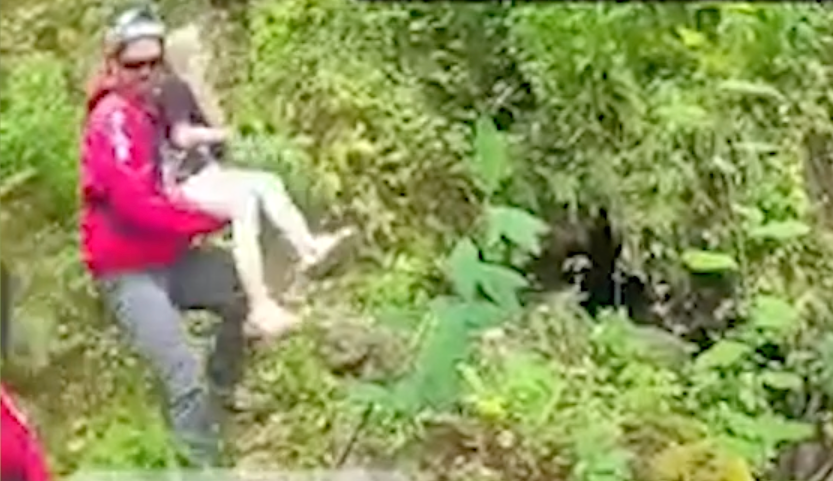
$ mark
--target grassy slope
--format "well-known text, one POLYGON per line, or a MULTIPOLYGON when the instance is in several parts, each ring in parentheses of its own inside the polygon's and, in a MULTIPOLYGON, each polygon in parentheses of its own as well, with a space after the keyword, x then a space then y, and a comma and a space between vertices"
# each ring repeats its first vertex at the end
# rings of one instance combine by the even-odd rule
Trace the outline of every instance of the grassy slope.
MULTIPOLYGON (((469 229, 481 205, 461 162, 470 157, 472 108, 487 109, 495 101, 494 78, 529 81, 537 102, 532 110, 511 94, 506 102, 520 114, 512 132, 514 178, 499 200, 518 205, 552 202, 615 203, 636 267, 678 277, 683 265, 678 253, 687 248, 712 249, 738 257, 748 291, 745 303, 764 292, 800 309, 801 329, 786 341, 798 352, 808 352, 804 340, 832 320, 825 296, 829 257, 801 178, 804 133, 828 130, 829 14, 788 7, 723 8, 719 24, 697 23, 693 10, 660 10, 646 6, 615 10, 542 6, 484 17, 487 12, 449 8, 414 15, 401 8, 349 8, 341 2, 257 2, 249 13, 249 37, 236 47, 249 54, 251 78, 237 79, 230 94, 239 125, 250 130, 265 126, 287 134, 291 156, 260 158, 320 204, 333 206, 331 216, 361 220, 376 266, 358 269, 312 299, 310 309, 321 324, 342 318, 390 318, 406 338, 426 307, 444 242, 469 229), (766 223, 787 241, 778 244, 758 239, 766 223), (514 52, 516 67, 503 64, 502 47, 514 52), (533 199, 521 195, 536 188, 555 197, 533 199), (791 239, 789 233, 812 225, 812 235, 791 239), (705 242, 692 237, 691 232, 707 233, 705 242), (614 123, 594 121, 601 112, 614 123)), ((554 311, 530 313, 511 325, 505 338, 471 365, 484 386, 467 388, 469 403, 450 420, 417 426, 387 410, 374 417, 354 448, 353 458, 413 464, 426 453, 434 470, 466 479, 552 479, 585 464, 581 480, 623 479, 614 472, 632 455, 645 479, 675 479, 664 471, 695 457, 703 441, 724 441, 729 429, 775 429, 757 388, 731 389, 750 378, 728 377, 728 385, 647 359, 614 320, 597 329, 559 300, 554 311), (729 399, 728 412, 713 408, 717 392, 729 399), (672 441, 691 444, 689 451, 662 451, 672 441)), ((4 176, 34 166, 39 176, 17 203, 4 202, 3 246, 28 284, 19 315, 32 327, 30 361, 42 361, 38 371, 9 370, 28 395, 61 473, 81 467, 163 465, 171 460, 144 375, 93 302, 78 263, 70 220, 74 215, 74 130, 77 98, 63 95, 62 49, 55 58, 29 57, 3 65, 2 171, 4 176), (73 420, 62 414, 68 404, 79 409, 73 420)), ((333 364, 374 342, 362 329, 338 324, 336 330, 314 330, 260 353, 253 360, 245 396, 249 411, 237 418, 234 450, 243 465, 330 466, 339 458, 361 416, 361 407, 348 399, 350 384, 330 371, 333 364)), ((736 436, 730 439, 751 461, 772 445, 762 437, 736 436)), ((89 23, 56 10, 37 21, 82 33, 89 23)), ((720 469, 738 469, 730 457, 720 469)))

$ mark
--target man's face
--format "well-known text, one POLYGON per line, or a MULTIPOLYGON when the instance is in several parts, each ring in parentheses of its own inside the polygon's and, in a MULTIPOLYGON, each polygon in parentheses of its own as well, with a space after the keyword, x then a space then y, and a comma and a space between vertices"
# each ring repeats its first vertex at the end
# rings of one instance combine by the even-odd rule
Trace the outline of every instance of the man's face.
POLYGON ((136 40, 128 44, 123 50, 117 60, 119 83, 129 90, 138 94, 149 94, 158 81, 163 59, 163 51, 161 41, 149 38, 136 40))

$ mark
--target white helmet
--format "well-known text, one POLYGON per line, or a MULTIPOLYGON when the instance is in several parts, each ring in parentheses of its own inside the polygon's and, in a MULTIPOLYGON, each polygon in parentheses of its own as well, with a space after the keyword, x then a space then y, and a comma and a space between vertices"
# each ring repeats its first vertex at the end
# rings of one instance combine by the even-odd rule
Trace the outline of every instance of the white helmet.
POLYGON ((118 15, 107 31, 106 37, 108 44, 115 46, 122 46, 130 42, 143 38, 152 38, 164 40, 166 32, 166 28, 163 22, 149 6, 142 6, 130 9, 118 15))

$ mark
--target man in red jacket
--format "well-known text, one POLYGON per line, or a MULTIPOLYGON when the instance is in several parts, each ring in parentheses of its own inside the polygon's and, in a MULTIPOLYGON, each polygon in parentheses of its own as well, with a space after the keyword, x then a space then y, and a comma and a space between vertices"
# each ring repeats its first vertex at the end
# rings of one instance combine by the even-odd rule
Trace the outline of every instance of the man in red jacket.
POLYGON ((209 362, 209 384, 217 394, 229 394, 239 377, 243 351, 243 324, 248 308, 231 257, 224 251, 191 247, 194 238, 220 230, 227 222, 181 206, 166 198, 160 186, 160 146, 168 134, 152 96, 164 64, 164 25, 149 10, 135 9, 122 14, 108 32, 103 67, 90 86, 81 152, 81 233, 84 262, 102 290, 104 298, 141 353, 152 363, 167 389, 167 415, 190 460, 198 466, 215 465, 220 441, 208 391, 201 381, 201 368, 197 358, 188 348, 180 310, 203 309, 217 313, 222 319, 209 362))
MULTIPOLYGON (((6 385, 2 384, 0 388, 0 434, 2 438, 0 448, 0 478, 4 481, 49 481, 50 477, 47 469, 44 455, 36 435, 14 403, 6 385)), ((0 301, 2 309, 0 316, 0 325, 2 325, 2 358, 6 359, 9 338, 11 306, 10 275, 5 265, 0 265, 0 301)))

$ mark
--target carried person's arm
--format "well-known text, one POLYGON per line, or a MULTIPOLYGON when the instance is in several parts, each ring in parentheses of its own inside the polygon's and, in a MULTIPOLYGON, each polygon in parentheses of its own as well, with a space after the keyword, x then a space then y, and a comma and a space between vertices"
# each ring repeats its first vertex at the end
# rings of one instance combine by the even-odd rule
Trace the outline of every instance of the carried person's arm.
POLYGON ((167 129, 167 135, 174 147, 187 151, 200 146, 206 146, 210 148, 214 160, 221 160, 225 144, 231 135, 227 128, 211 125, 207 118, 190 86, 181 78, 173 74, 165 79, 160 87, 157 98, 167 129))
POLYGON ((177 148, 189 150, 201 145, 223 144, 228 138, 229 134, 225 129, 191 124, 186 122, 182 122, 171 125, 170 129, 170 140, 177 148))

